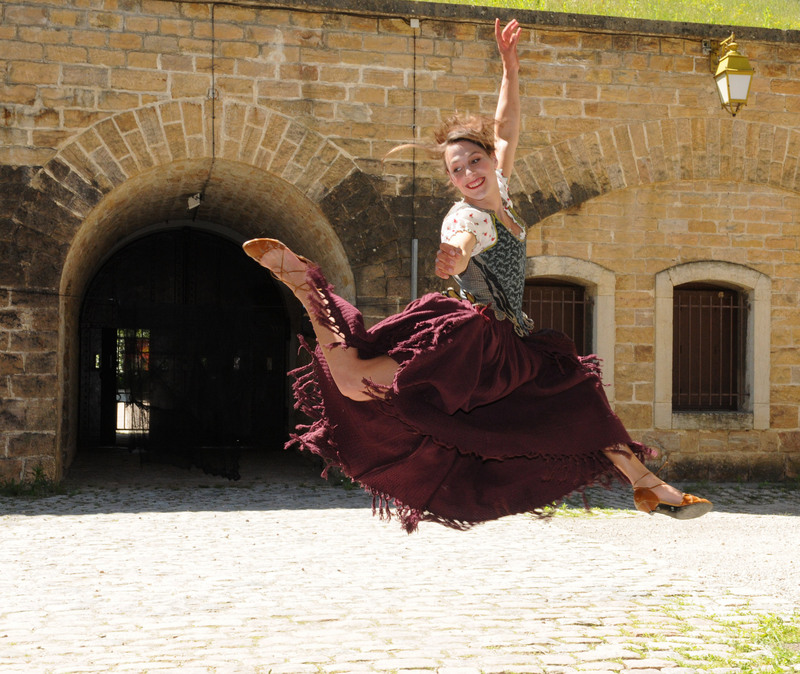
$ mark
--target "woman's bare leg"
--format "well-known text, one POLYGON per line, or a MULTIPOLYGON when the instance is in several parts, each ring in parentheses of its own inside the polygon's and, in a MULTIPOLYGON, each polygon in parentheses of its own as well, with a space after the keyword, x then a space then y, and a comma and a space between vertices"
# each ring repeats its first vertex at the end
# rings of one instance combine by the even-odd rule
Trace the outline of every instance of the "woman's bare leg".
POLYGON ((307 264, 287 248, 276 247, 265 252, 258 260, 260 264, 268 269, 291 290, 307 311, 318 342, 321 346, 332 377, 337 387, 344 396, 361 402, 374 399, 374 392, 368 393, 364 381, 369 381, 379 386, 390 387, 393 383, 399 364, 388 356, 379 356, 373 359, 363 360, 359 358, 357 349, 346 347, 343 338, 317 317, 312 307, 311 294, 317 291, 309 287, 305 279, 307 264))
POLYGON ((659 498, 664 503, 677 505, 681 503, 684 494, 677 489, 665 483, 649 470, 629 449, 623 447, 604 450, 607 457, 629 480, 633 486, 638 488, 642 487, 651 489, 659 498))

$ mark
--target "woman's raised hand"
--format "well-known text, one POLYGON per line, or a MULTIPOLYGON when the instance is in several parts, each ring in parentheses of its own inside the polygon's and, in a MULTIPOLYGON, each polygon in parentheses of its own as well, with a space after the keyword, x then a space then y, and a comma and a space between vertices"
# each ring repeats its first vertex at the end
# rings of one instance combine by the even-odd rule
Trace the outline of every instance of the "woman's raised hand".
POLYGON ((512 19, 506 26, 502 28, 499 19, 495 19, 495 32, 498 49, 504 65, 506 69, 519 69, 519 60, 517 52, 517 46, 522 29, 516 19, 512 19))

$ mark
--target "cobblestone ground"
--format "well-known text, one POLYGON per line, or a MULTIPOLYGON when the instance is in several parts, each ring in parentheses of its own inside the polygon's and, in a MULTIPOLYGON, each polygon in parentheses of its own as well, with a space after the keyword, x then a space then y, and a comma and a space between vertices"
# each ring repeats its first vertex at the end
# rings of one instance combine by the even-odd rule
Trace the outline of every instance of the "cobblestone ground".
POLYGON ((604 509, 589 515, 572 508, 546 522, 518 515, 459 532, 428 523, 410 537, 393 521, 388 523, 371 516, 371 500, 361 491, 331 486, 314 477, 314 469, 298 468, 235 484, 190 472, 191 479, 153 478, 137 467, 140 482, 103 478, 95 485, 87 477, 68 494, 40 499, 0 498, 0 672, 388 672, 458 674, 513 672, 749 672, 778 662, 776 653, 790 654, 770 671, 800 671, 799 643, 768 644, 758 637, 767 621, 797 621, 800 571, 795 560, 800 533, 800 490, 759 485, 712 485, 704 488, 715 499, 716 511, 699 520, 680 522, 630 511, 630 491, 593 492, 590 498, 604 509))

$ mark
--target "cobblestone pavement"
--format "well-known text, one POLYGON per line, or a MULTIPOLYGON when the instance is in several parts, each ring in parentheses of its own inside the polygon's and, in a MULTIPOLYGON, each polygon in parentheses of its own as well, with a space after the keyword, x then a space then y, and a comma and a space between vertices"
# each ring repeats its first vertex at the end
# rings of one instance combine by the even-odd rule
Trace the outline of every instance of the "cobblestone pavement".
MULTIPOLYGON (((526 516, 509 517, 462 532, 427 523, 409 537, 397 524, 371 517, 371 499, 361 491, 327 485, 307 466, 294 464, 236 483, 199 474, 129 468, 121 478, 75 473, 69 494, 40 499, 0 498, 0 672, 348 672, 436 672, 440 674, 606 672, 665 673, 754 671, 749 664, 775 663, 775 649, 756 638, 765 621, 797 621, 800 569, 795 558, 800 534, 800 490, 764 485, 704 485, 704 492, 715 499, 716 510, 702 519, 684 522, 633 512, 628 490, 591 492, 590 499, 603 508, 591 515, 572 508, 546 522, 526 516)), ((782 669, 800 671, 800 658, 788 657, 782 669)), ((800 656, 798 643, 782 643, 783 651, 800 656)))

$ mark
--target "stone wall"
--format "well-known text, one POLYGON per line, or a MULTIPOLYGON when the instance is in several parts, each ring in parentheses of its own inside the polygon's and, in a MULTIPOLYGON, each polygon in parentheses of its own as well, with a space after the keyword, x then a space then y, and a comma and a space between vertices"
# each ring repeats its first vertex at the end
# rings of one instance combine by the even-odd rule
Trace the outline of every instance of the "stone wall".
MULTIPOLYGON (((493 39, 493 14, 477 7, 372 0, 221 3, 145 0, 0 0, 0 382, 0 479, 21 479, 41 464, 51 476, 60 477, 76 452, 77 318, 84 290, 108 252, 145 229, 187 218, 187 195, 204 193, 197 217, 239 239, 275 235, 322 264, 342 293, 356 301, 371 321, 392 312, 410 299, 411 239, 420 239, 420 292, 442 287, 431 271, 439 221, 452 197, 436 163, 408 154, 383 158, 398 143, 422 137, 449 112, 493 112, 500 70, 493 39)), ((635 436, 663 450, 676 476, 742 478, 795 477, 800 466, 799 233, 800 175, 800 35, 776 31, 736 29, 740 48, 757 69, 749 104, 735 119, 720 109, 702 42, 727 37, 727 28, 520 11, 524 128, 511 190, 530 228, 530 269, 595 269, 611 281, 598 320, 610 336, 598 346, 617 411, 635 436), (768 319, 755 327, 767 349, 749 359, 757 392, 748 417, 733 424, 700 419, 690 428, 659 412, 660 338, 671 324, 657 313, 657 274, 703 262, 729 265, 708 268, 706 280, 734 283, 754 273, 753 293, 766 282, 768 319)), ((581 272, 563 271, 562 276, 596 289, 581 272)))

